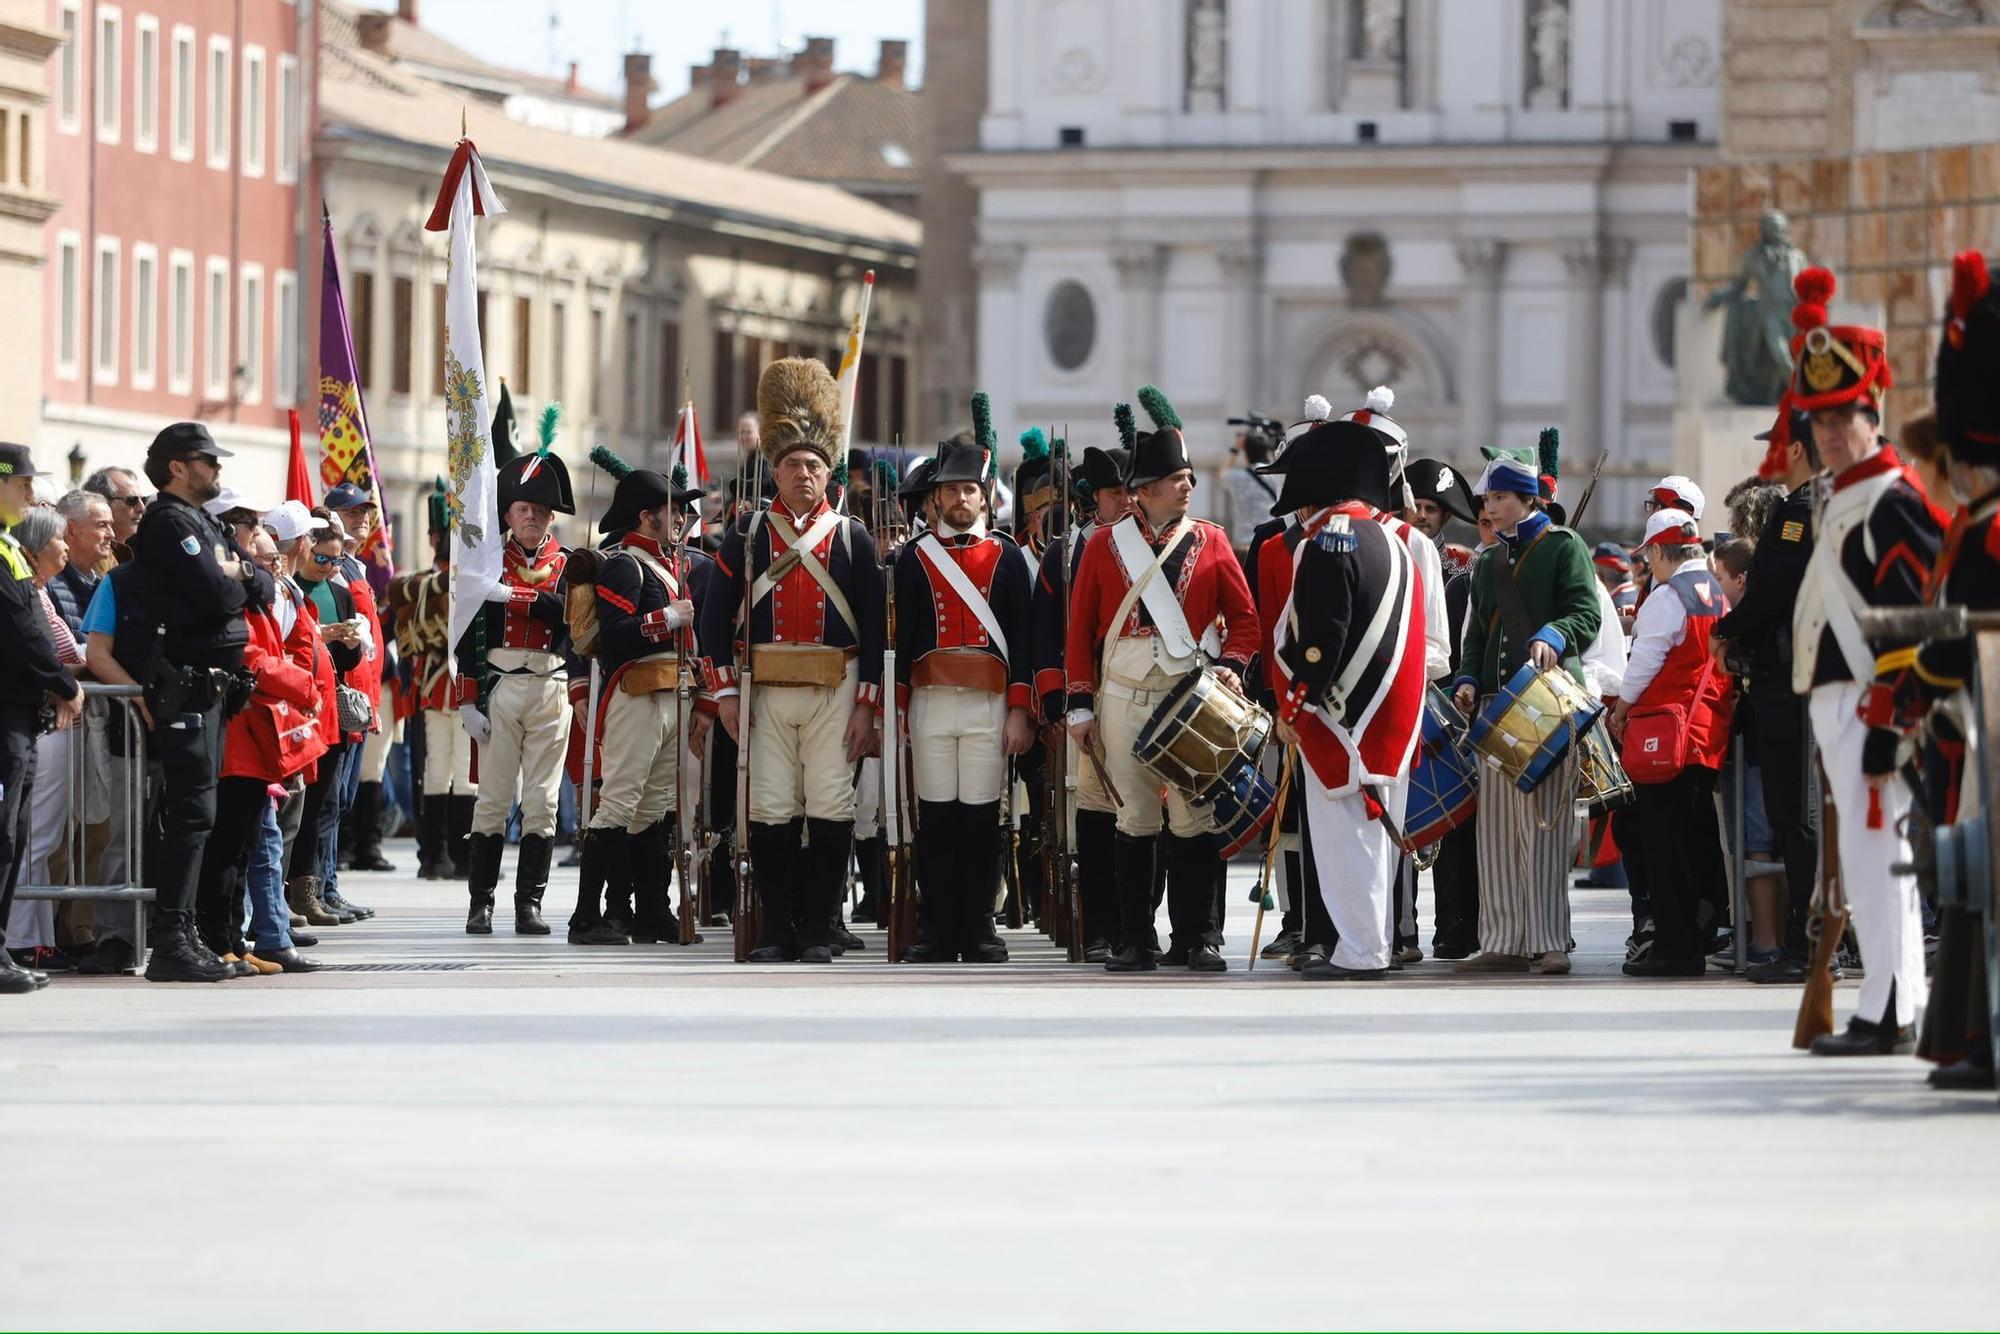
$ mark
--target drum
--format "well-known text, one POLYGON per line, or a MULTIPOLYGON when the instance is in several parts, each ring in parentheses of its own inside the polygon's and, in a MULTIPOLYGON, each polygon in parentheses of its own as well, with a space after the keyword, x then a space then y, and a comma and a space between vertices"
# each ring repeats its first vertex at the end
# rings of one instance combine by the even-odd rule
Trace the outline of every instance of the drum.
POLYGON ((1578 799, 1587 804, 1590 819, 1595 820, 1636 801, 1636 787, 1623 768, 1616 745, 1611 739, 1607 726, 1597 726, 1582 735, 1578 799))
POLYGON ((1469 742, 1485 761, 1505 774, 1522 793, 1533 792, 1563 761, 1573 743, 1596 725, 1604 710, 1562 669, 1543 671, 1525 663, 1496 695, 1488 699, 1470 728, 1469 742))
POLYGON ((1275 787, 1257 766, 1246 759, 1238 762, 1222 782, 1212 789, 1209 802, 1213 809, 1222 845, 1221 855, 1225 860, 1234 856, 1266 831, 1277 812, 1275 787))
POLYGON ((1467 741, 1467 725, 1461 713, 1441 688, 1431 683, 1426 691, 1419 744, 1413 758, 1404 818, 1400 829, 1391 820, 1388 826, 1395 844, 1405 852, 1415 854, 1438 843, 1448 832, 1472 820, 1477 807, 1478 762, 1467 741))
POLYGON ((1207 802, 1218 789, 1235 783, 1239 763, 1255 768, 1272 725, 1269 713, 1225 684, 1208 669, 1188 674, 1163 696, 1133 745, 1134 756, 1153 773, 1194 801, 1207 802))

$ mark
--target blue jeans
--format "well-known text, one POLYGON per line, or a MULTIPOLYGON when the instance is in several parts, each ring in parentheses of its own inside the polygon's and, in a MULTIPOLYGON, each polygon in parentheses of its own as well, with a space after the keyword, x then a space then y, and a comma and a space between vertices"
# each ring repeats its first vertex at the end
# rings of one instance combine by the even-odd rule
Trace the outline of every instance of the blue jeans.
POLYGON ((338 857, 339 830, 346 812, 351 808, 359 787, 363 744, 354 741, 346 746, 340 761, 340 767, 321 813, 320 852, 322 895, 337 893, 339 872, 338 857))
POLYGON ((293 944, 289 926, 289 910, 285 897, 282 871, 284 844, 277 817, 277 802, 269 799, 265 804, 260 825, 252 836, 246 876, 247 897, 250 905, 252 935, 259 949, 289 949, 293 944))

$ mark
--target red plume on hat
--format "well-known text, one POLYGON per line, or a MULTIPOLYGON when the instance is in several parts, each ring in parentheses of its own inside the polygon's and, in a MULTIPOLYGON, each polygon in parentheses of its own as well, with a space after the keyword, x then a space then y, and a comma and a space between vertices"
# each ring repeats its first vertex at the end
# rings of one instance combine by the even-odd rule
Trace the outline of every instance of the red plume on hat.
POLYGON ((1794 326, 1801 332, 1826 325, 1828 321, 1827 303, 1837 291, 1837 279, 1831 271, 1823 267, 1813 266, 1802 270, 1794 280, 1794 290, 1799 300, 1791 315, 1794 326))
POLYGON ((1788 448, 1792 440, 1791 419, 1793 407, 1790 393, 1788 389, 1780 395, 1776 420, 1765 436, 1768 443, 1766 456, 1758 466, 1757 475, 1764 480, 1776 480, 1784 475, 1789 465, 1788 448))
POLYGON ((1964 341, 1966 322, 1974 308, 1990 289, 1990 277, 1983 253, 1976 249, 1968 249, 1954 256, 1949 318, 1945 335, 1954 348, 1962 347, 1964 341))

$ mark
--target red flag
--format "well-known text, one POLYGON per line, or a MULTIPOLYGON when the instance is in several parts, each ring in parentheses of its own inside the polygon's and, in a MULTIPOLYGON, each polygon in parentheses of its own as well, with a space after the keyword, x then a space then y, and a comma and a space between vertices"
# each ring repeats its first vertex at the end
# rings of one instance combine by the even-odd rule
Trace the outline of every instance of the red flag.
POLYGON ((300 418, 297 409, 289 409, 288 416, 291 443, 287 482, 287 499, 300 501, 310 508, 320 502, 314 487, 312 473, 308 466, 302 443, 300 418))
POLYGON ((691 444, 693 465, 690 470, 695 479, 704 486, 710 483, 711 477, 699 428, 697 413, 693 403, 690 399, 684 405, 677 428, 675 458, 678 463, 687 464, 691 444))

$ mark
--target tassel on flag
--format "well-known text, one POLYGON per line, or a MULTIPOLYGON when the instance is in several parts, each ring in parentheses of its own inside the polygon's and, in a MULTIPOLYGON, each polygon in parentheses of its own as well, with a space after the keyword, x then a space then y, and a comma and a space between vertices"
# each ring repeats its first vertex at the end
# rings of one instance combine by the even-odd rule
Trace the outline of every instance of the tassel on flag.
POLYGON ((447 505, 451 541, 448 646, 455 646, 501 577, 503 541, 497 502, 497 473, 490 434, 491 416, 477 313, 478 292, 474 219, 507 212, 493 190, 472 141, 464 137, 457 143, 426 229, 449 232, 444 331, 446 435, 449 479, 447 505))
POLYGON ((319 496, 314 486, 311 471, 308 466, 302 442, 301 422, 298 410, 288 408, 288 421, 290 436, 290 452, 288 464, 286 499, 299 501, 309 507, 319 504, 319 496))

